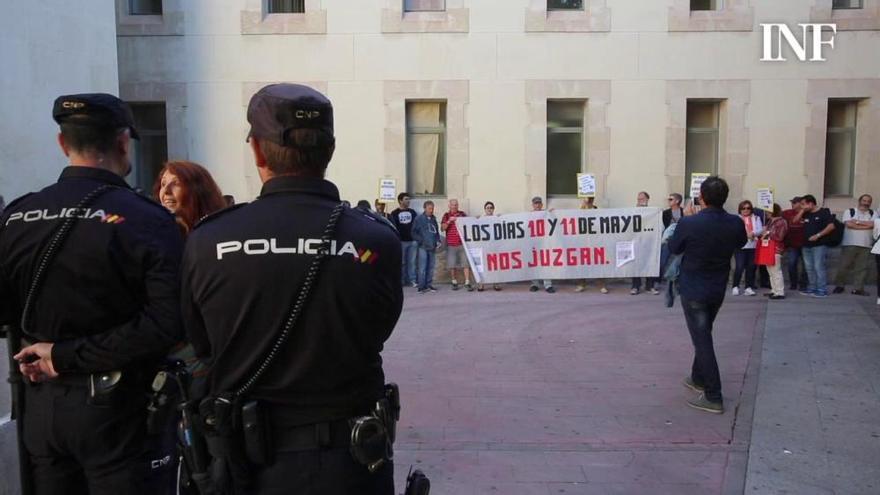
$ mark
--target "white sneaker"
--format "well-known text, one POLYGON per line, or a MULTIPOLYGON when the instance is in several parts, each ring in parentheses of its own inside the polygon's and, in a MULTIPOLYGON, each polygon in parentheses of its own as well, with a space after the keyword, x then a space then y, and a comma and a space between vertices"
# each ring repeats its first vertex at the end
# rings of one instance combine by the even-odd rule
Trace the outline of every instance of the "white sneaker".
POLYGON ((731 292, 732 296, 739 296, 740 294, 739 288, 734 286, 731 292))
POLYGON ((755 296, 756 294, 754 290, 752 288, 748 287, 744 289, 744 295, 749 296, 755 296))

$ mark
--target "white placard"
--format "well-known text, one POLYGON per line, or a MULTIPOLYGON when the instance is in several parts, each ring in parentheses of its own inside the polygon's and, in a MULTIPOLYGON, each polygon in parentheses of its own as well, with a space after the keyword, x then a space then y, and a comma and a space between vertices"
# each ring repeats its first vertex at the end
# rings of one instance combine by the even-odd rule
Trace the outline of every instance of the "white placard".
POLYGON ((379 201, 384 202, 395 202, 397 194, 396 189, 396 179, 381 179, 379 186, 379 201))
POLYGON ((578 194, 578 198, 594 198, 596 195, 596 180, 593 174, 580 173, 577 174, 578 194))
POLYGON ((760 209, 766 211, 773 211, 774 198, 773 187, 760 187, 757 191, 756 206, 760 209))
POLYGON ((700 197, 700 188, 702 184, 711 174, 705 173, 691 173, 690 196, 694 201, 700 197))

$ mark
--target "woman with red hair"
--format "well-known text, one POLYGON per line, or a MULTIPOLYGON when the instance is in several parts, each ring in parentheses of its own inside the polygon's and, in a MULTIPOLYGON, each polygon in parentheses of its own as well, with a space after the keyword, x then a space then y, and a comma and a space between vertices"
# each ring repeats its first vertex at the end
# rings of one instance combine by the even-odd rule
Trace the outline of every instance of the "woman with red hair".
POLYGON ((219 188, 208 171, 199 164, 187 161, 171 161, 166 163, 160 172, 153 191, 154 198, 174 214, 185 236, 190 232, 200 219, 225 207, 226 203, 219 188))
MULTIPOLYGON (((208 215, 226 207, 226 203, 219 188, 208 171, 200 165, 189 161, 169 161, 160 172, 153 191, 154 198, 173 214, 185 238, 199 221, 208 215)), ((207 372, 207 367, 198 361, 191 346, 182 343, 172 350, 171 357, 185 362, 194 380, 194 387, 200 386, 207 372)))

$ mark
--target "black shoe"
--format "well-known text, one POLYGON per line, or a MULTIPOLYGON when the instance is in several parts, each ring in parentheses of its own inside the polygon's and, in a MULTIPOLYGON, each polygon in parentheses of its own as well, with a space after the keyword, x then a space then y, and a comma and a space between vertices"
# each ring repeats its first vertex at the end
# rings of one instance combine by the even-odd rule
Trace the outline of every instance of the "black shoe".
POLYGON ((479 292, 483 292, 485 289, 483 285, 478 285, 477 290, 479 292))
POLYGON ((459 285, 457 283, 453 283, 452 286, 452 290, 455 291, 459 290, 459 285))
POLYGON ((529 289, 530 292, 538 292, 536 291, 540 290, 538 286, 532 285, 529 289))
POLYGON ((785 296, 783 295, 779 295, 771 294, 769 297, 770 300, 781 300, 785 299, 785 296))
POLYGON ((764 292, 763 297, 772 297, 773 294, 771 293, 765 293, 764 292))
POLYGON ((834 287, 833 294, 840 294, 844 292, 845 290, 845 288, 841 286, 834 287))
POLYGON ((496 284, 493 285, 493 290, 497 291, 501 291, 502 289, 502 287, 500 285, 496 284))
POLYGON ((428 289, 426 288, 420 288, 416 291, 420 294, 426 294, 428 291, 428 289))
POLYGON ((861 296, 867 296, 869 295, 866 291, 862 290, 853 290, 852 289, 851 294, 861 296))
POLYGON ((469 283, 467 283, 466 282, 465 287, 468 292, 470 292, 474 291, 474 287, 469 283))
POLYGON ((427 288, 428 291, 433 292, 437 292, 437 290, 434 286, 430 285, 428 285, 427 288))
POLYGON ((789 290, 792 291, 797 291, 798 289, 799 288, 795 285, 793 285, 789 287, 789 290))
POLYGON ((544 290, 548 293, 552 293, 551 294, 556 292, 556 289, 552 286, 548 287, 544 290))

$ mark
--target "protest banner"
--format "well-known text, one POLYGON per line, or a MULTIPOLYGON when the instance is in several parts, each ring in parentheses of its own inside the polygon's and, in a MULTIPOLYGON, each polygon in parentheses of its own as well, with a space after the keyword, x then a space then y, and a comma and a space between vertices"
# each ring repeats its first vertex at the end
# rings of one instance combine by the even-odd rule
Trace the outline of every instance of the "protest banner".
POLYGON ((621 209, 542 211, 476 218, 464 217, 457 219, 456 226, 463 242, 474 277, 480 283, 495 283, 542 279, 565 279, 655 277, 659 275, 662 222, 660 209, 651 207, 621 209))
POLYGON ((391 202, 395 202, 397 194, 396 189, 396 179, 381 179, 379 186, 379 201, 384 203, 391 202))
POLYGON ((772 211, 773 209, 774 200, 773 187, 766 187, 762 186, 757 189, 757 197, 756 206, 760 209, 766 211, 772 211))

